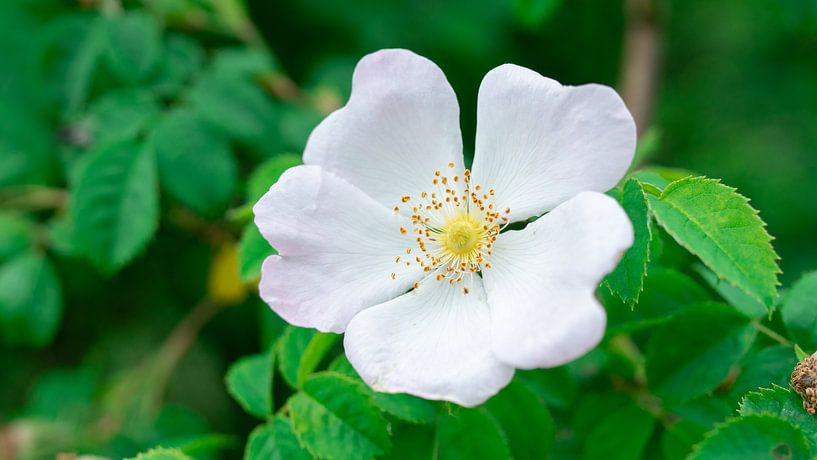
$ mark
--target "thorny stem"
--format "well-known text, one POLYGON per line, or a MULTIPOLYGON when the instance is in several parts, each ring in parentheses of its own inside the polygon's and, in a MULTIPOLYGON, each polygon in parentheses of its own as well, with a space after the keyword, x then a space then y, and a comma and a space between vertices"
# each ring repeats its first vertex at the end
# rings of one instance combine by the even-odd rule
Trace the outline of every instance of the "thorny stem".
POLYGON ((791 341, 759 322, 760 321, 754 320, 751 324, 758 332, 762 333, 782 345, 789 347, 793 347, 795 345, 791 341))

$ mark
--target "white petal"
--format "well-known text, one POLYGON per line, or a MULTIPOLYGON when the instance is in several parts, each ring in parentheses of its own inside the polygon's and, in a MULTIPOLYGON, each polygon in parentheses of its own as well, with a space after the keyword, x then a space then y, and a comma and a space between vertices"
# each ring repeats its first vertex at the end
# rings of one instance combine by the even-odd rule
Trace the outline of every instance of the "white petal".
POLYGON ((447 281, 425 280, 419 288, 386 303, 369 308, 354 317, 347 328, 344 343, 349 360, 364 380, 376 390, 386 392, 404 392, 425 398, 451 401, 464 406, 474 406, 483 402, 506 385, 513 377, 513 368, 498 361, 490 351, 490 316, 480 277, 474 277, 471 292, 464 295, 461 285, 450 286, 447 281))
POLYGON ((441 70, 431 61, 406 50, 394 49, 378 51, 362 58, 355 69, 351 97, 346 106, 331 114, 310 135, 304 154, 305 163, 319 165, 351 183, 390 208, 400 203, 400 198, 405 195, 415 196, 429 189, 435 170, 445 170, 447 163, 454 163, 458 175, 463 168, 462 144, 459 122, 459 107, 454 93, 441 70))
POLYGON ((400 226, 411 227, 407 221, 343 180, 314 166, 300 166, 287 170, 254 207, 256 225, 281 256, 270 256, 263 265, 261 282, 259 287, 261 296, 282 318, 295 325, 316 328, 323 331, 342 332, 353 315, 364 308, 377 304, 403 293, 420 277, 421 269, 416 263, 409 267, 395 263, 395 257, 401 255, 406 258, 405 249, 413 244, 410 237, 400 234, 400 226), (391 279, 391 272, 396 273, 396 280, 391 279))
POLYGON ((475 153, 473 172, 474 183, 495 189, 498 209, 511 208, 511 221, 523 220, 550 210, 581 191, 608 191, 619 181, 631 163, 636 143, 636 133, 633 118, 616 92, 609 87, 593 84, 574 87, 562 85, 531 70, 507 63, 492 70, 484 77, 479 91, 475 153))
POLYGON ((507 363, 520 368, 555 367, 573 360, 591 350, 602 338, 606 322, 605 311, 593 295, 603 276, 614 269, 624 251, 633 243, 633 229, 627 215, 615 200, 605 195, 593 192, 583 192, 519 231, 510 231, 499 236, 490 259, 492 267, 483 271, 484 281, 492 316, 492 347, 497 357, 507 363))

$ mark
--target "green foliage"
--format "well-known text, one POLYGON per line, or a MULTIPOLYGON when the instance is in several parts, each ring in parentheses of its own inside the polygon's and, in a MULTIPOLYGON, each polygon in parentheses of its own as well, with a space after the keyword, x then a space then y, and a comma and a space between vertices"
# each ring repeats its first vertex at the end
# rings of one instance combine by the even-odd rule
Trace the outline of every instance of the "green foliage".
POLYGON ((588 460, 593 459, 622 459, 640 458, 646 446, 655 425, 655 421, 652 415, 633 405, 629 405, 624 408, 602 416, 597 426, 589 433, 584 452, 583 458, 588 460))
POLYGON ((731 367, 740 360, 747 351, 755 336, 756 332, 749 319, 727 305, 714 303, 704 303, 687 308, 658 329, 651 339, 647 347, 646 366, 647 377, 651 388, 658 394, 670 400, 687 400, 710 392, 728 375, 731 367))
POLYGON ((314 375, 304 382, 303 391, 296 394, 288 401, 294 430, 301 443, 315 456, 321 458, 369 459, 387 452, 391 446, 387 422, 381 415, 362 385, 341 374, 328 372, 314 375))
POLYGON ((258 426, 249 436, 244 455, 244 460, 308 460, 312 458, 308 452, 300 445, 294 433, 289 419, 277 416, 265 425, 258 426))
POLYGON ((508 441, 497 420, 485 408, 476 408, 472 409, 459 409, 455 413, 442 415, 439 421, 436 436, 434 450, 439 458, 461 460, 477 458, 489 460, 511 458, 511 452, 508 441), (465 443, 461 442, 466 438, 471 442, 465 443))
POLYGON ((813 350, 817 349, 817 272, 811 272, 802 276, 787 293, 780 308, 782 319, 788 332, 794 341, 806 349, 813 350))
POLYGON ((161 30, 153 17, 141 11, 130 11, 123 14, 112 17, 107 22, 105 41, 107 45, 106 56, 110 68, 117 77, 123 81, 133 83, 143 81, 156 69, 162 52, 161 47, 161 30))
POLYGON ((4 390, 0 396, 0 437, 18 458, 52 458, 72 451, 104 458, 298 459, 563 458, 814 458, 816 425, 788 384, 793 366, 817 348, 815 290, 815 161, 814 9, 803 2, 672 2, 671 12, 657 1, 649 8, 604 1, 490 0, 462 5, 452 1, 426 2, 246 2, 239 0, 108 1, 9 0, 0 3, 0 337, 4 390), (467 409, 406 394, 380 393, 365 385, 345 357, 341 336, 288 326, 255 293, 263 260, 274 252, 253 223, 252 207, 286 169, 300 164, 310 130, 349 98, 354 65, 363 54, 386 47, 409 47, 439 63, 458 95, 466 163, 472 159, 478 84, 485 71, 502 62, 516 62, 567 84, 618 82, 628 106, 632 106, 631 46, 649 34, 632 34, 634 25, 657 27, 656 45, 666 53, 655 82, 651 126, 643 126, 630 172, 614 192, 634 225, 635 242, 597 292, 608 319, 605 337, 587 356, 553 369, 517 370, 514 381, 481 406, 467 409), (751 198, 777 237, 785 287, 777 300, 778 261, 763 222, 741 194, 693 170, 713 174, 751 198))
POLYGON ((204 216, 216 216, 223 213, 234 191, 237 177, 237 164, 227 139, 203 123, 195 112, 182 109, 170 113, 158 124, 152 134, 152 146, 156 153, 159 176, 163 185, 171 196, 194 211, 204 216))
POLYGON ((294 388, 301 388, 305 380, 317 367, 326 354, 339 338, 338 334, 321 333, 314 330, 289 326, 282 337, 279 350, 279 365, 282 375, 287 383, 294 388))
POLYGON ((273 389, 273 355, 266 353, 241 358, 232 364, 226 375, 226 383, 228 391, 247 412, 260 418, 268 418, 272 413, 273 403, 272 399, 273 389))
POLYGON ((493 398, 486 402, 485 407, 500 425, 507 439, 513 458, 523 460, 545 458, 552 447, 554 434, 554 423, 544 401, 523 382, 516 379, 509 385, 493 398))
POLYGON ((631 179, 625 183, 620 201, 633 224, 634 232, 634 241, 632 247, 626 251, 616 269, 606 277, 606 282, 612 292, 628 305, 634 305, 637 301, 642 290, 650 256, 650 245, 652 237, 651 228, 651 220, 648 214, 648 209, 645 195, 640 184, 637 180, 631 179))
POLYGON ((757 213, 748 203, 747 199, 731 188, 715 180, 698 177, 689 177, 677 181, 666 187, 658 198, 649 194, 650 209, 659 223, 683 246, 698 257, 720 277, 733 284, 769 308, 774 304, 777 294, 777 275, 780 271, 776 263, 777 257, 770 243, 771 239, 757 213))
POLYGON ((76 187, 72 190, 71 203, 71 213, 74 220, 73 232, 79 251, 103 272, 117 271, 139 253, 148 243, 155 233, 158 222, 158 203, 155 159, 153 151, 130 140, 123 140, 103 146, 90 152, 76 178, 76 187))
POLYGON ((0 330, 3 342, 9 345, 23 345, 44 346, 50 343, 57 331, 62 313, 62 302, 60 281, 46 256, 35 253, 24 253, 0 267, 0 330))
POLYGON ((714 459, 743 459, 754 458, 795 459, 808 458, 808 449, 805 438, 799 429, 787 421, 768 415, 751 415, 728 421, 709 433, 702 443, 697 446, 689 458, 695 460, 714 459))
POLYGON ((803 409, 802 400, 795 392, 774 384, 771 388, 761 388, 757 391, 748 393, 740 403, 739 410, 740 416, 749 416, 755 414, 764 414, 773 415, 789 422, 800 429, 808 440, 812 454, 817 454, 817 421, 803 409))

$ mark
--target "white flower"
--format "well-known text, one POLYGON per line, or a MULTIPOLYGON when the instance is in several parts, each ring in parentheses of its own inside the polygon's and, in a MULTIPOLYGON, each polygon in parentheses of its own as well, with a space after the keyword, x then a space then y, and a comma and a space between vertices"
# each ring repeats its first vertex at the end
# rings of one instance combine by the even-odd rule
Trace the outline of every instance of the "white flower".
POLYGON ((304 155, 305 165, 289 169, 254 208, 257 226, 280 255, 269 257, 263 265, 260 294, 272 309, 291 324, 345 334, 345 353, 362 378, 377 391, 406 393, 471 406, 480 404, 511 381, 515 368, 553 367, 569 362, 591 350, 603 336, 607 316, 593 294, 603 276, 613 269, 634 238, 631 224, 617 201, 601 193, 616 185, 630 164, 635 148, 635 123, 619 96, 609 87, 591 84, 571 88, 516 65, 502 65, 487 73, 479 90, 475 155, 472 172, 464 169, 457 99, 441 70, 430 61, 405 50, 383 50, 364 57, 355 68, 351 98, 346 106, 329 115, 311 134, 304 155), (508 222, 520 222, 547 213, 522 229, 503 231, 508 222))

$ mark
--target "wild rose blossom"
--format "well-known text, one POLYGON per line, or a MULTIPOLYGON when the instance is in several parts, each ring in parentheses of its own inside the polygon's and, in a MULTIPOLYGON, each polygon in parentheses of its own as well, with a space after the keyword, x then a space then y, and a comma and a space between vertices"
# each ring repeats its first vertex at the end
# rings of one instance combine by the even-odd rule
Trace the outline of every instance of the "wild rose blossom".
POLYGON ((607 315, 593 294, 603 276, 613 270, 624 251, 632 244, 634 230, 618 202, 602 193, 615 186, 627 170, 635 149, 635 123, 619 96, 609 87, 592 84, 570 88, 522 67, 504 64, 488 72, 479 89, 475 154, 472 171, 464 168, 457 98, 441 70, 431 61, 405 50, 383 50, 364 57, 355 69, 349 103, 329 116, 312 132, 304 153, 304 165, 289 169, 254 208, 257 226, 279 254, 268 258, 263 265, 260 294, 273 310, 291 324, 344 334, 346 356, 364 380, 377 391, 401 392, 473 406, 481 403, 509 383, 516 368, 554 367, 569 362, 591 350, 603 336, 607 315), (542 215, 519 230, 505 227, 542 215))

